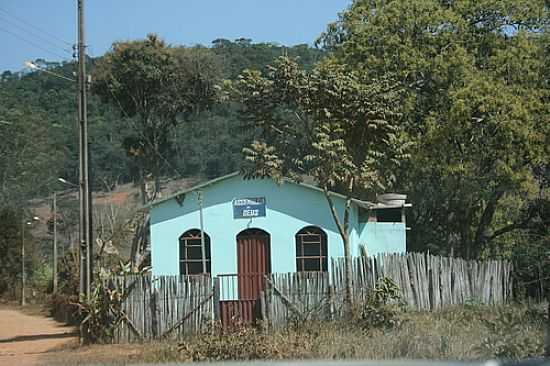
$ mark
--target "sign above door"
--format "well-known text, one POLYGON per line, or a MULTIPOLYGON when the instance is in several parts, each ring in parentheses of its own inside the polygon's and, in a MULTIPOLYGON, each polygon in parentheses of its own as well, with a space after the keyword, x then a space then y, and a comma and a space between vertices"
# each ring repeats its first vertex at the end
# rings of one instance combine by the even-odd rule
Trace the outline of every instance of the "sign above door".
POLYGON ((266 217, 266 202, 265 197, 256 197, 254 198, 246 198, 234 199, 232 203, 233 205, 233 215, 234 219, 250 218, 259 217, 266 217))

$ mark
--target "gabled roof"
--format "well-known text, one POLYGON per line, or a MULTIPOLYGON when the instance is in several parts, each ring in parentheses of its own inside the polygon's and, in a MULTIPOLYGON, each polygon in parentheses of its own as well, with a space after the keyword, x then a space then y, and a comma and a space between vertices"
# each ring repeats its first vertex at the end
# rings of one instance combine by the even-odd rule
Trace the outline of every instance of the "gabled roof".
MULTIPOLYGON (((160 199, 151 202, 143 206, 144 209, 153 207, 170 200, 175 199, 185 194, 205 188, 220 182, 240 175, 240 172, 237 171, 208 181, 183 190, 179 191, 160 199)), ((352 198, 352 202, 358 206, 367 209, 395 208, 396 207, 410 207, 410 204, 408 204, 397 206, 392 206, 380 203, 374 203, 352 198)), ((283 182, 297 185, 324 193, 323 189, 313 185, 301 182, 299 183, 287 178, 283 178, 283 182)), ((342 194, 330 191, 329 194, 332 196, 346 199, 346 196, 342 195, 342 194)))

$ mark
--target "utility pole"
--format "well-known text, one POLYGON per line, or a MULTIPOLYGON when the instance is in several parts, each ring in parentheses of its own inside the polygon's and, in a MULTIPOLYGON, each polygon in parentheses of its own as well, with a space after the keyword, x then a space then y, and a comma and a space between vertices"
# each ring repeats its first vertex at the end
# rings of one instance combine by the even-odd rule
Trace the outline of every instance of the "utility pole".
POLYGON ((54 218, 53 225, 53 293, 56 294, 58 285, 57 264, 58 260, 57 255, 57 209, 56 196, 57 194, 54 190, 53 197, 53 214, 54 218))
POLYGON ((80 207, 80 239, 81 243, 80 260, 80 293, 85 295, 89 301, 91 292, 90 286, 91 276, 91 251, 92 247, 91 242, 90 213, 90 192, 89 188, 88 147, 87 118, 87 104, 86 61, 84 25, 84 0, 78 0, 78 84, 79 96, 78 101, 79 117, 79 165, 80 207))

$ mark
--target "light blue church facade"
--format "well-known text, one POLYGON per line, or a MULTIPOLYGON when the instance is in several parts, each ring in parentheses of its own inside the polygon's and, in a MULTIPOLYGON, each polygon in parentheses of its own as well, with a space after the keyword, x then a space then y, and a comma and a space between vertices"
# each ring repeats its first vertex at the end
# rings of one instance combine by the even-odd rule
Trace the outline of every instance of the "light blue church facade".
MULTIPOLYGON (((153 275, 190 275, 207 273, 213 276, 232 274, 279 273, 302 271, 330 271, 330 259, 344 256, 342 241, 323 192, 315 186, 285 180, 279 184, 270 179, 245 180, 240 174, 234 173, 210 181, 154 202, 148 208, 150 213, 151 257, 153 275)), ((368 254, 406 252, 406 227, 404 209, 409 206, 401 195, 393 195, 382 202, 373 203, 357 200, 352 200, 350 223, 352 256, 358 256, 362 245, 366 246, 368 254)), ((332 198, 339 214, 343 217, 345 198, 334 192, 332 198)))

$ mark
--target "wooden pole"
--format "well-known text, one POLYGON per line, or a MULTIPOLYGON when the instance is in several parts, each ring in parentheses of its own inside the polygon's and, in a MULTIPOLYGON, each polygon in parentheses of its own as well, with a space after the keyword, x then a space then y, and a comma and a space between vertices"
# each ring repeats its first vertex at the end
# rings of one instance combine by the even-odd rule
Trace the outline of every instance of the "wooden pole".
POLYGON ((57 257, 57 210, 56 197, 57 195, 55 191, 53 194, 53 214, 54 218, 53 225, 53 294, 57 293, 58 284, 57 267, 58 258, 57 257))
POLYGON ((23 216, 22 223, 22 227, 21 248, 21 262, 22 278, 21 299, 21 306, 25 306, 26 305, 25 296, 26 275, 25 274, 25 245, 24 240, 25 242, 24 235, 25 227, 26 223, 23 216))
POLYGON ((78 105, 79 115, 79 153, 80 217, 81 262, 80 291, 89 300, 91 292, 91 251, 90 206, 89 173, 88 162, 89 158, 88 143, 87 118, 87 93, 86 70, 86 60, 84 26, 84 0, 78 0, 78 83, 79 101, 78 105))
POLYGON ((199 190, 197 193, 198 197, 199 210, 200 222, 201 246, 201 250, 202 266, 203 271, 202 271, 205 275, 207 272, 206 262, 205 243, 204 231, 203 214, 203 198, 202 191, 199 190))

